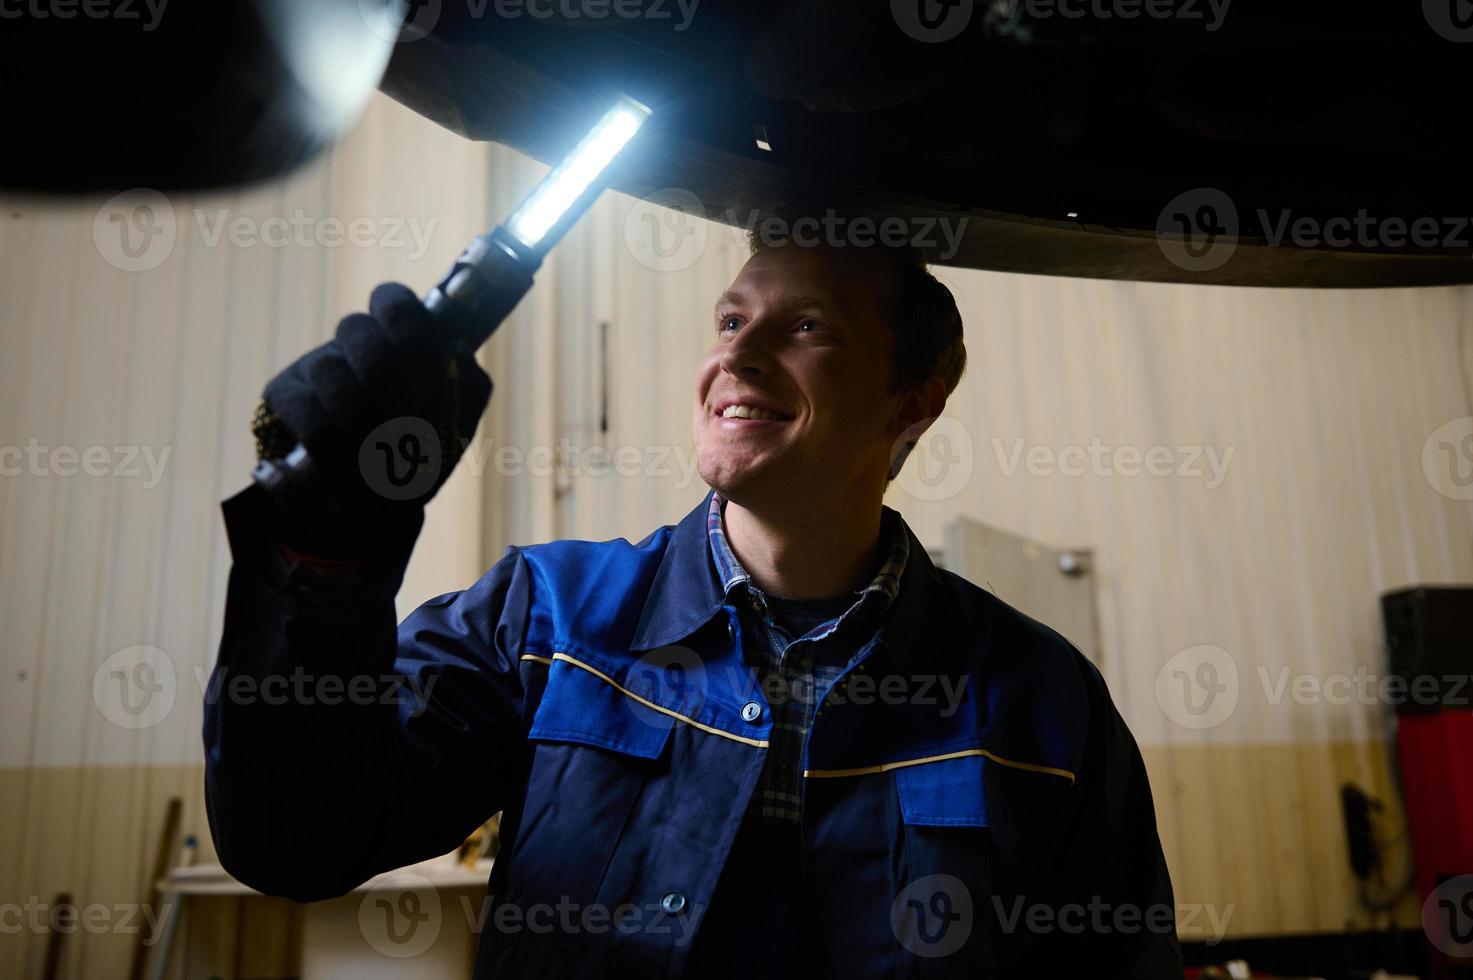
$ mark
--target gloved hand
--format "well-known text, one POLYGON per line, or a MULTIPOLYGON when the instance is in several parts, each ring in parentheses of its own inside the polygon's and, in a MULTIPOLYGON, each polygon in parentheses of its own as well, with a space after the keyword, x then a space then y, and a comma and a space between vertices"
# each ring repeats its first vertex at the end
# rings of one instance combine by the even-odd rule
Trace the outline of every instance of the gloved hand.
POLYGON ((356 557, 375 553, 388 540, 412 539, 422 522, 423 507, 446 481, 473 434, 491 393, 492 383, 462 339, 429 314, 417 296, 401 283, 386 283, 373 290, 368 314, 354 313, 340 321, 334 339, 300 357, 267 384, 254 427, 262 459, 283 458, 299 440, 311 456, 314 468, 308 484, 276 496, 292 547, 327 557, 356 557))

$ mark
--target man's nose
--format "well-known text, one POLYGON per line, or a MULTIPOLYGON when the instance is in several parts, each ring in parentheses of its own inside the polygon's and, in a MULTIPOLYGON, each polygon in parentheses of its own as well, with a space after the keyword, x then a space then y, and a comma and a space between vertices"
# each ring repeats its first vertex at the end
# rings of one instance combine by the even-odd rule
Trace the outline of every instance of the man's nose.
POLYGON ((764 319, 758 318, 743 325, 736 334, 722 349, 720 355, 720 367, 731 375, 749 376, 769 370, 775 354, 773 349, 774 333, 764 319))

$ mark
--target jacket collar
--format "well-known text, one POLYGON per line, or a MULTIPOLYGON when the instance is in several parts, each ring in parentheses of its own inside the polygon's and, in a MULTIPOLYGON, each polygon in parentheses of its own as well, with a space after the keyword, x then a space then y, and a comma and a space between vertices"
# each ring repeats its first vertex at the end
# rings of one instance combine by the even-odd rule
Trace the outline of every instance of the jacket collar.
POLYGON ((708 623, 721 609, 724 603, 724 593, 710 555, 706 519, 713 491, 709 491, 702 501, 673 528, 652 582, 633 635, 632 650, 643 651, 679 643, 708 623))
MULTIPOLYGON (((681 643, 711 621, 725 606, 725 591, 711 554, 707 518, 714 491, 709 491, 700 503, 674 526, 651 585, 634 632, 631 650, 644 651, 681 643)), ((917 668, 926 660, 925 651, 936 645, 924 639, 939 621, 936 612, 939 599, 939 574, 914 532, 897 516, 910 547, 898 593, 881 621, 880 640, 904 668, 917 668)))
POLYGON ((903 519, 899 517, 902 529, 909 539, 909 552, 897 595, 880 626, 879 642, 902 669, 920 673, 923 669, 938 669, 943 652, 956 645, 943 643, 939 636, 941 626, 955 618, 944 613, 941 575, 922 544, 903 519))

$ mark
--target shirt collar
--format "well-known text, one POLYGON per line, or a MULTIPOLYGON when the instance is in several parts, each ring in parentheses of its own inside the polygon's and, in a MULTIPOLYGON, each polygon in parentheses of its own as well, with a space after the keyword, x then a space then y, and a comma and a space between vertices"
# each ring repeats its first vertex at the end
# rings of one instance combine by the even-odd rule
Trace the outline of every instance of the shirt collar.
MULTIPOLYGON (((889 542, 886 557, 873 579, 859 593, 856 602, 868 598, 868 593, 875 592, 881 596, 880 608, 888 606, 897 596, 910 551, 910 535, 898 513, 882 505, 881 536, 889 542)), ((706 525, 712 559, 724 593, 729 596, 732 589, 740 585, 757 588, 730 547, 724 528, 723 512, 725 501, 715 490, 709 496, 706 512, 706 525)))
MULTIPOLYGON (((664 553, 648 591, 630 648, 639 651, 680 643, 711 621, 726 604, 727 583, 718 577, 709 528, 714 491, 709 491, 705 498, 670 530, 664 553)), ((893 606, 879 634, 903 662, 918 664, 927 658, 931 645, 925 638, 943 619, 936 610, 939 589, 938 572, 899 513, 887 507, 884 517, 891 522, 892 544, 887 559, 867 588, 878 588, 893 606)))
POLYGON ((724 530, 724 499, 714 491, 709 496, 706 511, 706 527, 709 545, 717 576, 724 593, 729 594, 734 587, 751 582, 750 578, 731 549, 724 530))

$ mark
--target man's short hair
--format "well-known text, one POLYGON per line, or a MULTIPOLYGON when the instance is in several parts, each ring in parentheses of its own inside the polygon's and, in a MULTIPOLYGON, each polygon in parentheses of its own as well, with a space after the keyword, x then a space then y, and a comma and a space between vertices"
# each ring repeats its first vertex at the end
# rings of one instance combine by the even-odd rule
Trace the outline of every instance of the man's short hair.
POLYGON ((784 205, 765 210, 747 229, 748 248, 754 254, 763 247, 829 245, 884 259, 895 276, 896 288, 886 319, 894 334, 890 392, 904 392, 934 377, 942 379, 948 397, 957 386, 965 370, 966 358, 961 317, 952 292, 929 271, 923 252, 908 237, 876 234, 881 229, 897 230, 912 224, 897 215, 889 216, 784 205))

